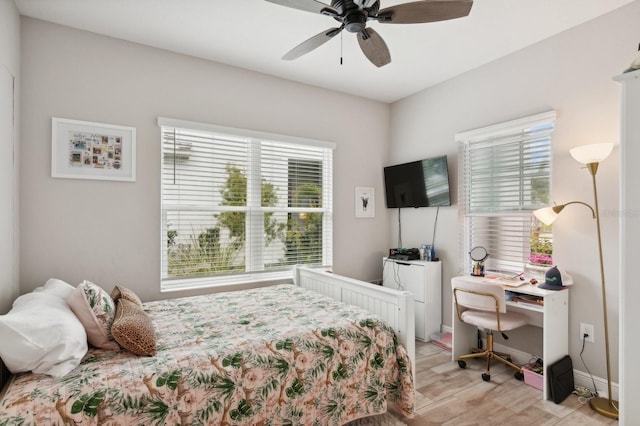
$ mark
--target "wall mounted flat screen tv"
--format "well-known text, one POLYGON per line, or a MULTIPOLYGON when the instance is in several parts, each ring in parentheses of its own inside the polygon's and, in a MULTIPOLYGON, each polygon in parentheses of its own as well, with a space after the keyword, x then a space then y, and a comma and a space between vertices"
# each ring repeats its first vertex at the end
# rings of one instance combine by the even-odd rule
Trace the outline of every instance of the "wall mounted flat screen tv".
POLYGON ((385 167, 384 171, 386 204, 388 208, 451 206, 448 168, 446 155, 422 160, 385 167))

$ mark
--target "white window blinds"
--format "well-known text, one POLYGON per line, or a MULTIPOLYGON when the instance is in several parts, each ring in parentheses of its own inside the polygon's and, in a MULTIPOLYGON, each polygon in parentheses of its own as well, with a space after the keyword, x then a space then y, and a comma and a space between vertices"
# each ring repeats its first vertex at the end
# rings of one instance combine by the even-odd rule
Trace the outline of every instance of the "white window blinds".
POLYGON ((171 289, 263 279, 280 276, 294 264, 327 265, 332 264, 332 144, 160 118, 162 146, 162 289, 171 289))
POLYGON ((531 254, 531 239, 536 220, 531 214, 533 210, 548 205, 551 181, 551 140, 555 117, 554 111, 458 134, 455 140, 459 142, 459 153, 461 176, 459 194, 459 210, 462 233, 460 266, 465 273, 471 271, 471 262, 468 252, 475 246, 484 246, 490 255, 485 265, 488 270, 521 273, 531 254))

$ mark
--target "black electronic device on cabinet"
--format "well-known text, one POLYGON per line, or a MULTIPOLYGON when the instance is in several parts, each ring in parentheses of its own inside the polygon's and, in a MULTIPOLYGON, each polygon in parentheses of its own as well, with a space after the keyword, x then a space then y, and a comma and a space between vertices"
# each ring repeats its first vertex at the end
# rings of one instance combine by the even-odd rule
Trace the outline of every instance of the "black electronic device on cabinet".
POLYGON ((408 261, 411 260, 420 260, 420 254, 419 249, 415 248, 408 248, 410 249, 402 248, 389 248, 389 254, 388 258, 391 259, 408 261))

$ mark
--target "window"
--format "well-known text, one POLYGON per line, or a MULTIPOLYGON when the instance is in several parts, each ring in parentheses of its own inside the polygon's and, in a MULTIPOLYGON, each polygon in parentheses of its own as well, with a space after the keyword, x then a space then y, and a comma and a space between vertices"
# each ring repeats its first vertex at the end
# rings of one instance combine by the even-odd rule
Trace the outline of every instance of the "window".
POLYGON ((162 143, 162 198, 161 263, 162 290, 180 289, 288 277, 292 265, 299 264, 322 266, 332 264, 332 164, 333 144, 169 119, 159 118, 162 143))
POLYGON ((551 263, 552 245, 550 229, 543 226, 531 213, 538 208, 547 206, 549 202, 551 179, 551 141, 555 118, 555 111, 540 114, 455 135, 459 146, 459 167, 461 171, 459 212, 462 231, 460 266, 463 271, 469 272, 472 266, 469 251, 476 246, 484 246, 490 254, 484 266, 490 270, 508 273, 518 273, 523 271, 526 264, 531 263, 542 264, 551 263))

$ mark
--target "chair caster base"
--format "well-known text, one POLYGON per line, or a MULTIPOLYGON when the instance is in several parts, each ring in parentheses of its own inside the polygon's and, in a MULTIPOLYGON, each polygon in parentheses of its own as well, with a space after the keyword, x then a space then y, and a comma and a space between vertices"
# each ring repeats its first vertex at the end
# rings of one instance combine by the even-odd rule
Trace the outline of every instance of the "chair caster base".
POLYGON ((524 380, 524 374, 522 372, 518 371, 515 371, 513 375, 517 380, 522 381, 524 380))
POLYGON ((486 382, 490 381, 491 375, 486 373, 482 373, 482 379, 486 382))
POLYGON ((458 360, 458 363, 459 367, 463 369, 466 368, 467 365, 465 361, 461 360, 458 360))

